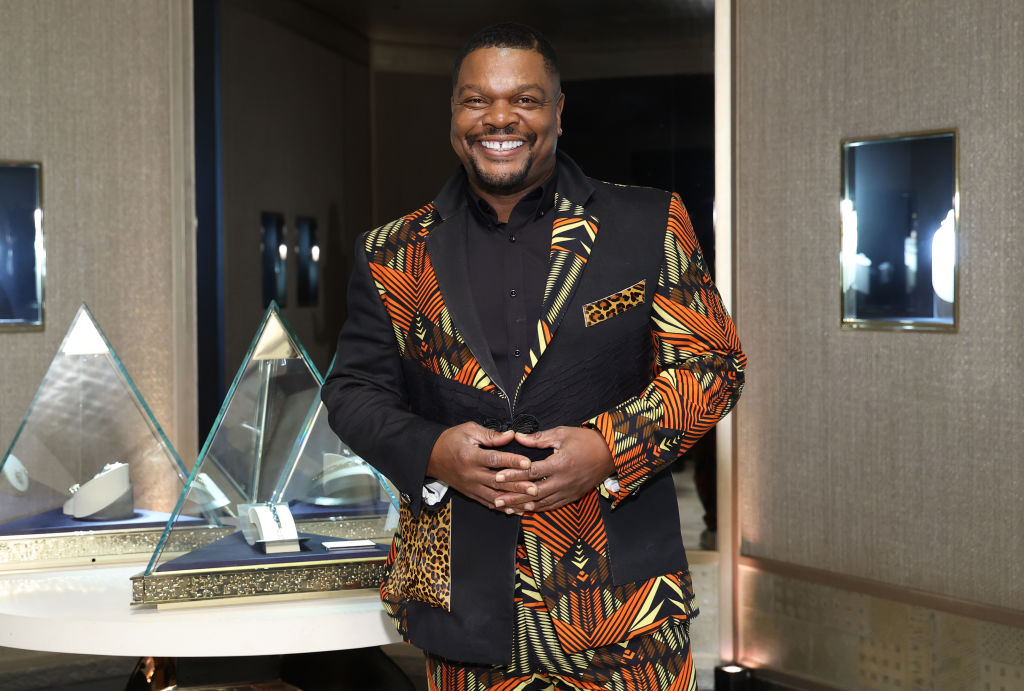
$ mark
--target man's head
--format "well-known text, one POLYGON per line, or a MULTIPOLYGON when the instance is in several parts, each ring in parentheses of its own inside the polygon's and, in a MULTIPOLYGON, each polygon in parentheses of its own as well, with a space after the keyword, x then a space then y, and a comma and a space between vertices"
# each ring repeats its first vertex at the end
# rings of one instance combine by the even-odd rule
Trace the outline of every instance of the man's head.
POLYGON ((484 192, 499 195, 513 194, 531 188, 545 179, 553 171, 564 97, 561 93, 556 53, 545 38, 532 28, 517 24, 500 24, 483 30, 471 39, 456 59, 453 74, 451 142, 473 185, 484 192))

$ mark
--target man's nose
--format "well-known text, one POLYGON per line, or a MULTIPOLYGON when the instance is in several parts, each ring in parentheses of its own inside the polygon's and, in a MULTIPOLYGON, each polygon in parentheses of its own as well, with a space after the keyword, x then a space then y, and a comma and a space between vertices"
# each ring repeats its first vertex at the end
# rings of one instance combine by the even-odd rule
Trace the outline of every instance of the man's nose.
POLYGON ((518 122, 518 113, 509 101, 502 99, 497 99, 490 104, 485 113, 484 124, 490 125, 499 129, 518 122))

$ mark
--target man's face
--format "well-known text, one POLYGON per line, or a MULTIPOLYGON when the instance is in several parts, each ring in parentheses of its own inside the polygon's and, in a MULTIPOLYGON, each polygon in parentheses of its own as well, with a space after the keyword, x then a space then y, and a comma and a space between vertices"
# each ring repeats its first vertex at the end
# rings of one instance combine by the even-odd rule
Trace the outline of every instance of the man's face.
POLYGON ((532 187, 543 181, 553 169, 564 96, 560 92, 558 80, 545 69, 543 57, 537 51, 505 48, 482 48, 469 53, 462 62, 453 95, 451 129, 451 142, 471 181, 478 188, 493 194, 512 194, 532 187))

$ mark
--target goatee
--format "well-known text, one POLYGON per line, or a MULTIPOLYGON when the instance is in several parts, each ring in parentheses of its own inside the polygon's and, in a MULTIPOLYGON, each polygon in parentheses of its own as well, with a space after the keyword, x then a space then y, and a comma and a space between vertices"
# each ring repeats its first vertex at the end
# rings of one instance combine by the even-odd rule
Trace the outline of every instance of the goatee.
POLYGON ((522 166, 517 170, 494 173, 482 171, 475 156, 470 158, 470 163, 479 186, 484 190, 491 193, 498 194, 517 191, 523 184, 534 163, 534 157, 532 151, 522 166))

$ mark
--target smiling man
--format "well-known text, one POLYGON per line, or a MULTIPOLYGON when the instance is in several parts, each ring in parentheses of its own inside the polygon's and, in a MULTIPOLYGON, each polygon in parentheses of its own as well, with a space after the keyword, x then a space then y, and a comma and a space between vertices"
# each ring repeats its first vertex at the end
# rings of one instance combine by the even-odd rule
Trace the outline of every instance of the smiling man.
POLYGON ((562 689, 654 690, 695 688, 688 629, 696 613, 669 466, 735 405, 742 386, 745 361, 733 326, 709 277, 680 198, 662 191, 612 185, 588 179, 570 158, 556 150, 564 102, 555 52, 542 35, 525 25, 501 24, 479 32, 459 54, 453 72, 451 143, 462 164, 430 205, 360 237, 349 292, 349 313, 323 393, 333 428, 352 448, 387 475, 402 493, 401 519, 381 588, 382 601, 405 639, 425 650, 431 689, 476 691, 562 689))
POLYGON ((526 193, 550 177, 556 166, 555 154, 564 100, 553 54, 546 56, 537 51, 505 47, 481 47, 464 56, 454 77, 453 89, 451 142, 456 153, 470 172, 469 184, 477 194, 501 204, 505 222, 509 212, 526 193))

